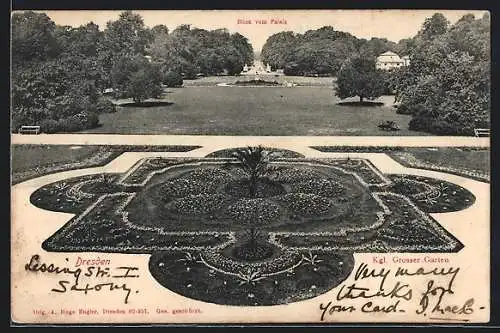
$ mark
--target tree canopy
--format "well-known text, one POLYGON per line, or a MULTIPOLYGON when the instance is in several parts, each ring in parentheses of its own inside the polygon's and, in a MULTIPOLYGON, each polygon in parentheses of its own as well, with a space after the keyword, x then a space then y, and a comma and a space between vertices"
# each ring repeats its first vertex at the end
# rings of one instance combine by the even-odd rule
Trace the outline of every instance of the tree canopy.
POLYGON ((245 65, 253 62, 253 49, 246 37, 237 33, 231 34, 224 29, 209 31, 182 25, 171 31, 163 23, 150 28, 146 26, 141 16, 131 11, 123 11, 116 20, 108 22, 102 31, 93 22, 77 27, 56 25, 46 14, 29 11, 13 13, 12 19, 12 130, 16 131, 21 125, 42 125, 42 131, 60 131, 79 130, 96 125, 94 114, 99 110, 114 110, 113 106, 102 108, 102 96, 106 88, 113 88, 116 97, 131 98, 138 103, 150 97, 157 97, 161 92, 161 82, 170 87, 182 85, 183 77, 194 78, 200 73, 208 75, 218 75, 222 73, 239 74, 245 65))
POLYGON ((224 73, 231 75, 239 74, 243 69, 244 64, 253 64, 253 49, 247 38, 238 33, 231 34, 225 29, 219 29, 211 31, 197 28, 192 28, 188 25, 181 25, 175 29, 169 34, 165 33, 156 36, 150 46, 149 51, 152 57, 152 60, 160 64, 163 72, 170 72, 170 71, 182 73, 187 78, 193 78, 200 73, 207 75, 218 75, 224 73))
POLYGON ((397 44, 384 38, 359 39, 348 33, 334 30, 332 26, 325 26, 315 30, 306 31, 304 34, 299 34, 289 31, 280 32, 273 35, 268 38, 262 49, 261 57, 263 62, 269 64, 272 68, 279 69, 284 69, 285 74, 290 75, 309 75, 336 76, 342 65, 349 57, 359 56, 368 58, 373 60, 382 53, 389 50, 396 51, 397 44))
POLYGON ((361 103, 365 98, 369 99, 373 99, 381 96, 384 91, 384 82, 380 70, 375 69, 375 62, 370 59, 358 57, 353 57, 346 61, 339 72, 336 88, 336 92, 339 97, 343 98, 359 96, 361 103))
POLYGON ((394 81, 394 87, 397 93, 396 98, 400 103, 399 112, 412 114, 414 118, 410 123, 410 129, 427 131, 438 134, 454 134, 469 135, 474 133, 473 128, 490 127, 490 24, 488 15, 476 20, 473 15, 468 14, 451 26, 443 19, 442 15, 436 14, 432 18, 425 21, 421 30, 413 40, 414 48, 410 55, 410 66, 399 70, 394 81))

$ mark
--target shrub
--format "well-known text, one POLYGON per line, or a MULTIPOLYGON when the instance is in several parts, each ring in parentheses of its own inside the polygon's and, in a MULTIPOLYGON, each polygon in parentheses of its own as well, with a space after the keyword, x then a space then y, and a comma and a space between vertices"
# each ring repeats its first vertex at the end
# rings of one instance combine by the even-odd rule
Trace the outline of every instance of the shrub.
POLYGON ((410 130, 419 131, 425 130, 429 128, 430 128, 431 124, 433 120, 434 119, 422 116, 418 116, 411 119, 408 125, 410 130))
POLYGON ((432 133, 442 135, 450 135, 463 134, 463 128, 457 126, 444 120, 437 119, 433 121, 432 120, 430 129, 428 130, 432 133))
POLYGON ((59 128, 58 121, 51 119, 45 119, 40 123, 41 131, 41 132, 50 134, 58 132, 59 128))
POLYGON ((297 64, 291 64, 284 67, 284 74, 287 76, 298 76, 303 75, 303 72, 302 72, 297 64))
POLYGON ((468 129, 459 127, 458 126, 441 119, 430 118, 423 116, 417 116, 412 119, 409 123, 409 129, 417 131, 424 131, 435 134, 442 135, 461 135, 468 134, 468 129))
POLYGON ((96 111, 98 114, 107 113, 112 113, 116 112, 116 106, 108 99, 104 98, 100 98, 97 102, 96 107, 96 111))
POLYGON ((57 120, 57 132, 73 132, 91 128, 98 126, 99 120, 97 114, 93 113, 81 113, 72 117, 64 118, 57 120))
POLYGON ((401 104, 396 107, 396 113, 401 114, 411 114, 411 112, 407 105, 403 104, 401 104))
POLYGON ((163 83, 168 87, 178 87, 182 86, 183 82, 183 78, 182 75, 176 72, 172 71, 169 71, 164 74, 163 83))
POLYGON ((228 62, 226 69, 228 75, 239 75, 243 70, 243 65, 239 63, 232 62, 228 62))
POLYGON ((77 131, 82 129, 81 123, 78 119, 72 118, 63 118, 58 120, 58 131, 61 132, 72 132, 77 131))
POLYGON ((86 122, 87 127, 85 128, 94 128, 98 126, 99 122, 99 118, 97 114, 95 113, 87 113, 86 116, 87 124, 86 122))

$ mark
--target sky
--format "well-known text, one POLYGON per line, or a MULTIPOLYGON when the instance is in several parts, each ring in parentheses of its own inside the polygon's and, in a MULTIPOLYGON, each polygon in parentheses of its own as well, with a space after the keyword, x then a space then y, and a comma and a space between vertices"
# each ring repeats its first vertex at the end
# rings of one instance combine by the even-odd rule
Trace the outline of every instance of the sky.
MULTIPOLYGON (((479 19, 486 11, 462 10, 206 10, 200 11, 190 10, 178 11, 151 10, 145 11, 138 10, 133 12, 141 15, 146 26, 152 27, 159 24, 164 24, 171 30, 182 24, 190 24, 194 27, 210 30, 221 28, 227 28, 231 33, 238 32, 247 37, 256 52, 260 50, 270 35, 282 31, 292 31, 299 33, 329 25, 336 30, 350 33, 356 37, 369 39, 373 37, 386 38, 397 43, 400 39, 412 37, 417 33, 425 19, 431 16, 436 12, 442 13, 452 24, 467 13, 472 13, 479 19)), ((104 29, 108 21, 117 20, 121 11, 100 11, 37 11, 44 12, 58 25, 80 26, 91 21, 99 25, 100 29, 104 29)))

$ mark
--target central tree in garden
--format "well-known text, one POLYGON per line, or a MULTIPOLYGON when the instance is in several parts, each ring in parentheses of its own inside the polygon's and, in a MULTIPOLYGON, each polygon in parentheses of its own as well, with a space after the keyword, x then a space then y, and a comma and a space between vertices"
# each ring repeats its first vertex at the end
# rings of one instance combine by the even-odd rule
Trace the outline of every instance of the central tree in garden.
POLYGON ((260 178, 265 176, 268 172, 268 165, 274 156, 273 152, 265 150, 261 145, 256 147, 249 147, 235 151, 233 155, 239 162, 237 165, 248 175, 248 188, 250 197, 244 205, 252 210, 244 223, 249 229, 250 240, 246 247, 244 247, 247 255, 254 256, 259 256, 264 249, 259 247, 256 241, 256 237, 258 234, 257 228, 265 223, 265 209, 260 201, 263 199, 256 198, 257 192, 258 182, 260 178))
POLYGON ((235 157, 239 162, 238 166, 248 175, 248 180, 249 192, 251 197, 255 197, 256 195, 258 179, 266 175, 268 171, 268 165, 271 160, 273 156, 273 153, 264 149, 261 145, 257 147, 248 147, 244 149, 238 150, 233 153, 233 157, 235 157))
POLYGON ((365 98, 370 99, 374 99, 379 97, 383 94, 385 85, 382 73, 376 69, 374 60, 359 57, 355 57, 346 61, 341 68, 337 79, 336 94, 342 99, 349 97, 359 96, 361 103, 365 98))

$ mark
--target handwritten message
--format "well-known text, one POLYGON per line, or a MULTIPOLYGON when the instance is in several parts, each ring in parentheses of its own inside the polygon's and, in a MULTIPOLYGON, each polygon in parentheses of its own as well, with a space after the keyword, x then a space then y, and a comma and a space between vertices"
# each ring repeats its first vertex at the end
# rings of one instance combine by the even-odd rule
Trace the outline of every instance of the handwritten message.
POLYGON ((437 320, 445 319, 447 320, 468 321, 467 316, 478 310, 482 310, 486 307, 476 305, 474 297, 466 297, 458 302, 451 302, 448 297, 456 294, 455 283, 460 271, 459 267, 446 266, 440 267, 418 267, 414 268, 400 267, 393 269, 385 267, 371 267, 366 263, 361 263, 355 271, 353 282, 345 283, 339 286, 335 299, 319 305, 320 321, 326 321, 340 312, 381 313, 406 313, 413 311, 419 316, 437 320))
MULTIPOLYGON (((100 266, 104 264, 109 264, 109 262, 100 260, 85 260, 78 257, 74 269, 69 262, 67 257, 68 266, 59 266, 52 263, 45 263, 41 261, 40 255, 35 254, 25 266, 25 270, 29 272, 51 274, 61 276, 61 278, 50 291, 57 293, 67 293, 84 294, 104 292, 121 292, 123 295, 123 303, 128 304, 131 295, 133 291, 127 284, 129 280, 139 278, 138 267, 129 266, 109 267, 100 266), (86 277, 86 283, 81 283, 82 277, 86 277)), ((134 290, 135 293, 139 293, 139 290, 134 290)))

